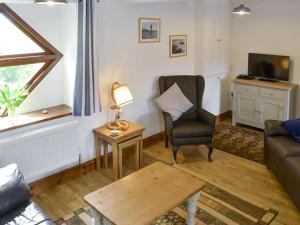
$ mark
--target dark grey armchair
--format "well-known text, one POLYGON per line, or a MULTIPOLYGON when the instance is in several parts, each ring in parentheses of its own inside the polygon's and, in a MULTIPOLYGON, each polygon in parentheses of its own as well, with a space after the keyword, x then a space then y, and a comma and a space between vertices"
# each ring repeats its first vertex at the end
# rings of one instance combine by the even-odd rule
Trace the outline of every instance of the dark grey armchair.
POLYGON ((180 76, 163 76, 159 78, 159 83, 160 93, 163 93, 171 86, 176 82, 186 97, 192 102, 194 106, 190 110, 180 117, 177 121, 173 122, 170 114, 166 112, 162 112, 164 120, 165 128, 165 144, 167 148, 170 141, 172 145, 173 149, 173 156, 176 163, 177 157, 177 153, 182 145, 205 145, 209 148, 208 159, 209 161, 213 161, 211 156, 213 151, 212 141, 214 130, 216 117, 202 108, 202 102, 205 85, 204 77, 200 76, 192 76, 182 75, 180 76))

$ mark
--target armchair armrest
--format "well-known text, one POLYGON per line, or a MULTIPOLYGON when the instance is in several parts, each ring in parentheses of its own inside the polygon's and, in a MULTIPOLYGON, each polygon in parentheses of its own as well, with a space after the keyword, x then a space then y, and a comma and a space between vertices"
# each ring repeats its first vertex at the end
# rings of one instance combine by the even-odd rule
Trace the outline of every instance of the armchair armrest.
POLYGON ((265 123, 265 127, 264 131, 266 136, 286 136, 287 134, 286 130, 282 127, 281 126, 282 121, 274 120, 266 120, 265 123))
POLYGON ((0 169, 0 200, 1 198, 0 205, 0 217, 5 214, 21 206, 29 201, 31 197, 31 193, 29 188, 27 184, 25 183, 23 175, 21 171, 16 164, 12 164, 0 169))
POLYGON ((167 136, 170 140, 171 142, 172 140, 172 131, 174 126, 174 122, 173 122, 171 114, 166 112, 162 112, 164 120, 165 127, 165 131, 167 136))
POLYGON ((198 112, 199 118, 209 124, 210 126, 215 127, 216 120, 216 116, 209 112, 203 109, 199 109, 198 112))

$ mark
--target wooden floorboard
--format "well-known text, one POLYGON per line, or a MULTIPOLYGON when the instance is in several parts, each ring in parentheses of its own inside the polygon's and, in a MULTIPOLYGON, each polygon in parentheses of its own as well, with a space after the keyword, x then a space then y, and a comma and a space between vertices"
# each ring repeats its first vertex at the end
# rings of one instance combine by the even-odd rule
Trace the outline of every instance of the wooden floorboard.
MULTIPOLYGON (((198 147, 184 147, 178 154, 178 159, 179 163, 175 166, 188 172, 239 197, 259 206, 268 208, 272 208, 279 211, 279 214, 272 223, 272 225, 300 225, 300 214, 290 200, 286 193, 269 170, 264 165, 240 158, 221 151, 215 150, 213 154, 214 161, 211 163, 207 162, 207 152, 206 148, 200 146, 198 147)), ((86 174, 62 184, 58 185, 53 188, 34 197, 34 200, 49 214, 51 218, 56 219, 66 215, 81 207, 87 206, 82 198, 89 193, 112 182, 111 173, 111 169, 107 169, 99 172, 94 171, 86 174)), ((166 149, 162 141, 149 147, 144 150, 146 156, 144 160, 146 165, 153 162, 155 158, 170 164, 172 163, 171 148, 166 149)), ((135 165, 130 157, 125 155, 125 165, 135 165)), ((127 174, 133 172, 133 168, 129 167, 123 171, 127 174)))

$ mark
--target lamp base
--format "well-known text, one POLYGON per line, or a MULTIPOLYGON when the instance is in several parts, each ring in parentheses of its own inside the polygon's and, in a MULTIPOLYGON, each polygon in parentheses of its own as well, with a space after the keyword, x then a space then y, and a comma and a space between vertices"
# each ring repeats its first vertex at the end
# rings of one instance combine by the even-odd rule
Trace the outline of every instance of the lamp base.
POLYGON ((108 129, 112 130, 116 130, 127 131, 129 127, 129 126, 128 122, 127 122, 123 120, 117 120, 115 121, 114 121, 108 124, 107 127, 108 129))

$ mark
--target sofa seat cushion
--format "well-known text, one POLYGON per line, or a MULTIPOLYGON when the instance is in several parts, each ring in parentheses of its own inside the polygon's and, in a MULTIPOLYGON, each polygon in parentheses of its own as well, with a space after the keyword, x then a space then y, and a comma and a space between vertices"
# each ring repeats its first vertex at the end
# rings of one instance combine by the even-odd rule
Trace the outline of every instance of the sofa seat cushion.
POLYGON ((0 217, 0 224, 3 225, 37 225, 35 224, 44 225, 55 225, 53 221, 42 211, 38 205, 33 202, 28 202, 28 203, 4 215, 5 216, 0 217))
POLYGON ((289 195, 294 202, 298 209, 300 210, 300 157, 288 157, 285 162, 284 165, 284 185, 283 185, 289 195))
POLYGON ((173 137, 176 138, 195 137, 201 137, 208 136, 212 136, 214 131, 213 127, 207 124, 200 120, 181 120, 183 121, 178 121, 175 125, 174 129, 173 130, 173 137))

